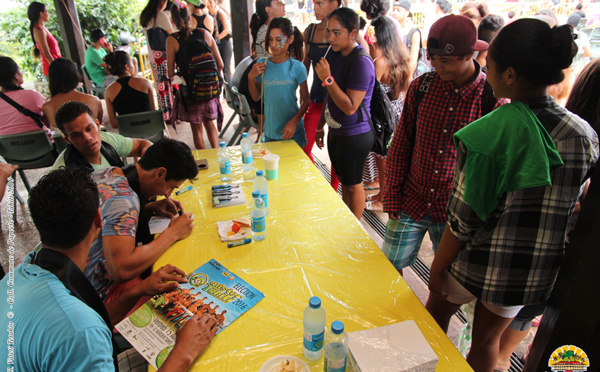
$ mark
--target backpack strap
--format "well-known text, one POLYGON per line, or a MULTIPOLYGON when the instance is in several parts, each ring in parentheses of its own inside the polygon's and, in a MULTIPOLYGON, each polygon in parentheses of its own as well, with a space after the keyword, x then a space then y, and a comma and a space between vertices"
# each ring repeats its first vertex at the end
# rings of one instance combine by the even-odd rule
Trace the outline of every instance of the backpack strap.
POLYGON ((19 104, 2 92, 0 92, 0 97, 24 115, 29 117, 34 120, 35 123, 42 129, 43 129, 44 125, 42 120, 42 116, 33 112, 25 107, 19 104))
MULTIPOLYGON (((366 56, 370 58, 370 56, 368 52, 362 48, 355 48, 347 57, 342 68, 342 76, 346 82, 351 67, 355 59, 356 59, 362 56, 366 56)), ((360 108, 363 107, 364 111, 367 111, 363 101, 358 109, 359 121, 363 120, 362 110, 360 108)), ((367 115, 368 117, 368 112, 367 115)), ((369 120, 370 122, 370 117, 369 120)))
POLYGON ((498 100, 494 95, 492 87, 486 79, 481 99, 481 116, 484 116, 488 114, 493 111, 498 101, 498 100))
POLYGON ((416 102, 417 108, 419 107, 422 100, 427 93, 432 82, 433 82, 436 73, 435 71, 431 71, 422 75, 422 77, 419 83, 418 88, 415 95, 416 95, 416 102))
POLYGON ((307 40, 308 44, 311 44, 313 41, 314 34, 316 29, 316 25, 314 23, 310 23, 308 27, 307 40))

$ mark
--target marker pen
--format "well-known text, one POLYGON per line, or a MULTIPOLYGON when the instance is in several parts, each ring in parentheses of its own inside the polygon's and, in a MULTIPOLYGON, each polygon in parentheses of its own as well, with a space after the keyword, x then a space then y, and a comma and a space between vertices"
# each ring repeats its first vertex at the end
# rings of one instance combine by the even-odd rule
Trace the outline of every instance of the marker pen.
POLYGON ((232 187, 232 185, 213 185, 212 188, 213 190, 222 189, 231 189, 232 187))
POLYGON ((229 243, 227 245, 228 248, 231 248, 243 245, 248 244, 252 242, 252 240, 251 238, 247 238, 247 239, 237 241, 229 243))
POLYGON ((179 190, 174 193, 177 195, 179 195, 183 193, 192 189, 194 187, 191 185, 187 186, 186 188, 179 190))

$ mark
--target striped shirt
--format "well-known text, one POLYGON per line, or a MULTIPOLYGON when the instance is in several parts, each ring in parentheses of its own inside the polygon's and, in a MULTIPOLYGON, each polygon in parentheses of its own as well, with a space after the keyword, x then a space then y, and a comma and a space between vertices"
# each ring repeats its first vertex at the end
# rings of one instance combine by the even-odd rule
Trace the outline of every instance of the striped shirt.
POLYGON ((552 186, 528 188, 504 194, 495 210, 483 222, 464 201, 464 186, 466 151, 463 144, 459 143, 455 169, 453 189, 448 202, 447 217, 452 232, 464 245, 449 269, 450 273, 468 290, 479 299, 502 306, 538 304, 546 301, 552 290, 564 253, 567 224, 577 201, 582 186, 598 158, 598 138, 595 132, 585 121, 556 104, 553 98, 547 96, 528 102, 529 106, 552 138, 565 165, 550 172, 552 186))

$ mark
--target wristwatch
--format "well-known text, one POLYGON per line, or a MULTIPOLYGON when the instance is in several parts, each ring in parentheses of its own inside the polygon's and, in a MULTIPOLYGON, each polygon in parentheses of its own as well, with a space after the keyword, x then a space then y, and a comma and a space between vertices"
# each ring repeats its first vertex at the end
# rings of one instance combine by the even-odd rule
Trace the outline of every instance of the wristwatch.
POLYGON ((333 76, 329 76, 323 81, 322 86, 325 87, 333 84, 334 80, 333 76))

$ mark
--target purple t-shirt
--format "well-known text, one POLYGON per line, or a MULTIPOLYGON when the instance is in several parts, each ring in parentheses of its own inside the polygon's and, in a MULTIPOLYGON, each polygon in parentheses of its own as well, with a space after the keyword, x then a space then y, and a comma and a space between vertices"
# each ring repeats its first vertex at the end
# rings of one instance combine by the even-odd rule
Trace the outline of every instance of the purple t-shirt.
MULTIPOLYGON (((376 76, 374 64, 371 58, 367 56, 361 56, 355 59, 352 64, 347 75, 347 80, 344 80, 343 73, 344 62, 349 56, 343 57, 340 53, 336 53, 332 59, 330 65, 331 71, 336 83, 344 92, 348 89, 360 91, 365 91, 364 103, 367 111, 370 111, 371 102, 376 76)), ((348 136, 362 134, 371 130, 366 114, 362 112, 362 121, 360 121, 358 113, 361 107, 352 115, 348 116, 337 107, 330 96, 328 99, 328 108, 333 119, 342 125, 339 129, 330 128, 330 134, 338 136, 348 136)), ((364 49, 360 44, 354 49, 359 48, 364 49)))

